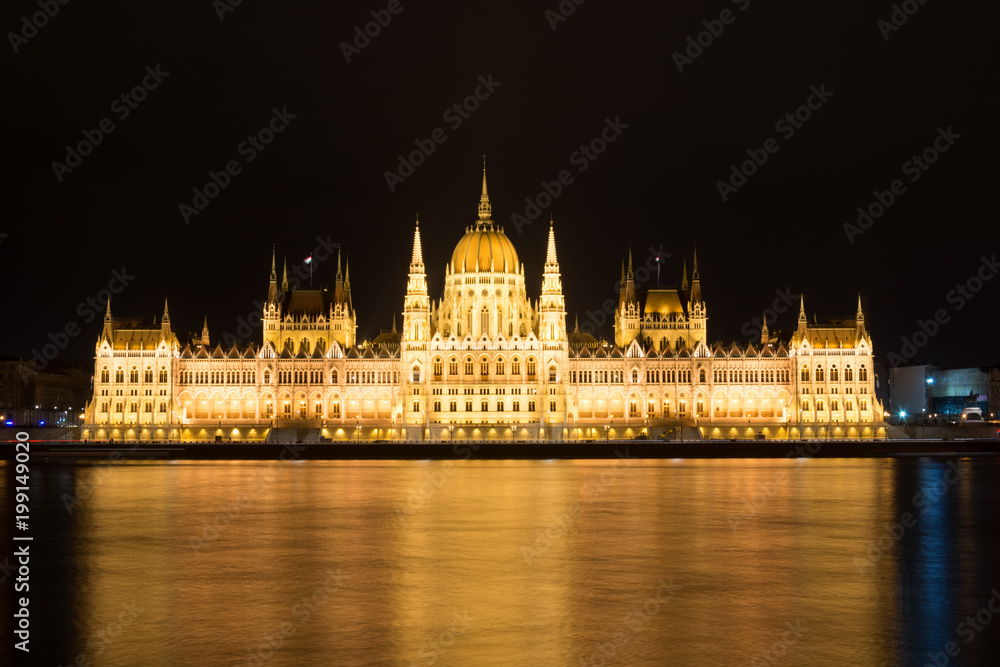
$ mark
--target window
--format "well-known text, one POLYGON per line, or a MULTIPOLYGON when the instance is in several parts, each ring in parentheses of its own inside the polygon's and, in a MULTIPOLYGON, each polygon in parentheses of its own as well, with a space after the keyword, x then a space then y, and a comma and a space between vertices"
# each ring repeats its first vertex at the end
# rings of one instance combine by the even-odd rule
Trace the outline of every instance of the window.
POLYGON ((501 412, 504 411, 504 401, 502 400, 498 400, 497 403, 497 412, 501 412))
POLYGON ((503 360, 497 360, 496 365, 496 376, 503 376, 505 372, 505 365, 503 360))
POLYGON ((867 411, 868 409, 867 404, 867 400, 863 399, 862 399, 860 400, 859 401, 859 409, 862 411, 867 411))
POLYGON ((549 405, 549 411, 552 412, 556 411, 556 401, 552 400, 550 400, 549 405))
POLYGON ((521 374, 520 366, 520 361, 516 356, 512 361, 511 370, 511 374, 516 376, 521 374))
POLYGON ((129 382, 136 383, 138 382, 138 368, 135 366, 133 366, 130 371, 129 378, 129 382))
POLYGON ((464 375, 472 375, 474 372, 473 365, 473 361, 471 357, 470 357, 465 360, 464 367, 464 375))
POLYGON ((435 400, 433 406, 433 411, 436 412, 440 412, 441 410, 441 401, 439 400, 435 400))
POLYGON ((162 401, 160 401, 158 405, 158 412, 161 413, 166 413, 166 402, 162 401))
POLYGON ((836 366, 832 366, 830 369, 830 382, 839 382, 839 374, 838 370, 836 366))
POLYGON ((638 383, 638 371, 634 369, 633 370, 631 376, 632 380, 630 380, 634 383, 638 383))
POLYGON ((838 411, 839 409, 839 401, 835 399, 831 401, 831 410, 834 411, 838 411))
POLYGON ((528 411, 530 412, 534 412, 535 410, 535 401, 533 400, 529 400, 528 403, 528 411))
POLYGON ((449 412, 453 412, 457 411, 457 403, 455 400, 451 400, 449 404, 449 412))
POLYGON ((555 366, 551 366, 549 369, 549 382, 555 382, 556 380, 557 370, 555 366))
POLYGON ((534 377, 536 374, 536 364, 534 358, 529 358, 527 361, 527 375, 530 377, 534 377))
POLYGON ((137 402, 134 401, 129 403, 129 411, 130 413, 134 413, 138 412, 138 406, 137 402))
POLYGON ((457 358, 452 357, 449 361, 449 376, 458 376, 458 363, 457 358))
POLYGON ((291 406, 290 401, 286 400, 284 402, 283 408, 283 412, 286 417, 290 417, 291 413, 291 406))
POLYGON ((810 382, 810 375, 807 366, 803 365, 801 370, 800 379, 803 382, 810 382))
POLYGON ((159 383, 167 383, 167 371, 166 367, 161 367, 159 373, 159 383))
POLYGON ((489 360, 484 356, 481 360, 481 376, 489 376, 489 360))
POLYGON ((867 382, 868 378, 868 374, 866 366, 862 365, 859 369, 858 373, 860 382, 867 382))
POLYGON ((472 401, 470 400, 466 400, 465 405, 465 411, 468 412, 472 412, 472 401))
POLYGON ((821 365, 817 365, 815 373, 816 382, 824 382, 824 371, 821 365))
POLYGON ((123 404, 120 400, 115 403, 115 412, 117 413, 121 413, 123 408, 123 404))
POLYGON ((515 412, 519 412, 520 410, 520 404, 518 400, 513 400, 512 403, 512 411, 515 412))
POLYGON ((100 412, 104 413, 108 411, 108 403, 109 402, 105 401, 100 403, 100 412))
POLYGON ((414 400, 412 406, 412 410, 415 414, 416 413, 420 412, 420 404, 418 400, 414 400))
POLYGON ((699 372, 699 382, 701 383, 705 383, 706 381, 706 371, 702 368, 699 372))
POLYGON ((823 400, 821 399, 817 399, 816 403, 816 407, 817 411, 822 411, 825 409, 825 405, 823 400))
POLYGON ((152 403, 148 401, 145 401, 143 407, 143 412, 146 413, 152 413, 152 403))
POLYGON ((433 375, 437 378, 441 377, 443 373, 443 361, 439 358, 435 358, 433 362, 433 375))
POLYGON ((101 371, 100 377, 100 381, 104 383, 109 382, 110 376, 109 371, 107 367, 103 367, 101 371))
POLYGON ((153 383, 153 370, 151 366, 147 366, 144 372, 144 382, 149 383, 153 383))
POLYGON ((270 372, 269 370, 265 370, 263 374, 263 381, 265 384, 269 384, 271 380, 270 372))
POLYGON ((853 411, 853 401, 849 399, 845 401, 845 410, 848 411, 853 411))
POLYGON ((845 367, 844 374, 844 379, 847 383, 853 381, 853 371, 850 365, 845 367))
POLYGON ((420 371, 419 367, 415 365, 412 369, 412 382, 419 382, 420 378, 420 371))
POLYGON ((481 402, 481 411, 484 412, 488 412, 489 410, 488 404, 488 400, 483 399, 481 402))
POLYGON ((809 411, 810 409, 810 403, 808 399, 803 399, 801 402, 802 410, 805 411, 809 411))
POLYGON ((331 370, 331 378, 330 382, 334 384, 338 382, 338 373, 336 369, 332 369, 334 370, 331 370))

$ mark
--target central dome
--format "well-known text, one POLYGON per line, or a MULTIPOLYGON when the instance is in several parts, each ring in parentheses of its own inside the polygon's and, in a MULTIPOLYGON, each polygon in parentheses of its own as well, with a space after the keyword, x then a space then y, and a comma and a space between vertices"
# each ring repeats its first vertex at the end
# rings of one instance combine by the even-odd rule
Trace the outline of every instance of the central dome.
POLYGON ((495 228, 491 222, 487 224, 478 224, 468 230, 456 246, 452 258, 452 272, 487 272, 492 271, 513 273, 518 271, 518 259, 513 244, 501 229, 495 228))
POLYGON ((478 212, 478 220, 474 226, 466 229, 466 233, 458 243, 453 253, 451 267, 451 272, 488 272, 492 271, 516 273, 519 269, 517 255, 512 243, 500 227, 494 225, 491 215, 491 206, 489 202, 484 163, 482 189, 478 212))

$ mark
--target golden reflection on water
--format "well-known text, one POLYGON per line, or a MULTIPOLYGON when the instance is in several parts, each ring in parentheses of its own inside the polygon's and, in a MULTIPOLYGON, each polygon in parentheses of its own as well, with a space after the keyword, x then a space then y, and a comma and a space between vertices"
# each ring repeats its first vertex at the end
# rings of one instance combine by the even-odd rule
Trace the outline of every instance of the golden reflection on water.
MULTIPOLYGON (((885 460, 789 460, 348 462, 192 462, 106 466, 98 484, 80 482, 93 468, 77 468, 77 493, 89 491, 76 509, 75 654, 84 653, 97 665, 602 665, 745 665, 759 655, 786 665, 896 664, 898 554, 893 544, 882 553, 868 549, 899 516, 896 462, 885 460)), ((968 488, 953 495, 966 504, 968 488)))

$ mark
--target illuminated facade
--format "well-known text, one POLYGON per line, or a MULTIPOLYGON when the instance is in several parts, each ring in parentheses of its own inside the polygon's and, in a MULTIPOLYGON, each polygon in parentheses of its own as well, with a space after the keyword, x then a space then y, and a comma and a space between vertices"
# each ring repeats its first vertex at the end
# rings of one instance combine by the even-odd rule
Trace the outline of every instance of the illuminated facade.
POLYGON ((287 270, 279 286, 273 256, 260 345, 224 347, 210 342, 207 321, 200 336, 183 343, 172 333, 167 305, 158 328, 114 321, 109 308, 96 350, 94 397, 85 413, 85 439, 255 440, 278 437, 296 439, 446 441, 454 439, 519 440, 588 440, 608 438, 678 436, 716 438, 881 437, 882 409, 875 396, 872 349, 859 300, 855 319, 810 325, 801 304, 797 329, 789 341, 770 337, 765 326, 758 344, 708 344, 706 312, 696 254, 690 283, 685 265, 680 288, 649 288, 640 298, 630 262, 622 277, 613 345, 567 326, 554 226, 550 223, 540 296, 532 303, 525 288, 525 269, 504 230, 492 220, 484 169, 477 221, 467 228, 445 267, 443 296, 435 302, 429 296, 418 220, 415 226, 401 328, 362 344, 356 340, 356 315, 351 297, 349 267, 343 277, 339 258, 334 290, 288 288, 287 270))

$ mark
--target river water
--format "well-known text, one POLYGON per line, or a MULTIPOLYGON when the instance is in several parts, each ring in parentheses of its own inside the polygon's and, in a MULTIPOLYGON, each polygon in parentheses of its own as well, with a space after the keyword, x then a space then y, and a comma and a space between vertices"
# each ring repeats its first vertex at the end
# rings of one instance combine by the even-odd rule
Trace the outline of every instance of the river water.
MULTIPOLYGON (((31 663, 51 665, 811 665, 985 665, 1000 653, 1000 603, 1000 462, 915 459, 641 460, 622 458, 615 461, 162 462, 32 467, 31 663)), ((4 582, 4 619, 11 619, 10 580, 4 582)), ((2 492, 12 497, 13 472, 7 463, 2 492)), ((3 544, 13 544, 7 505, 3 544)))

